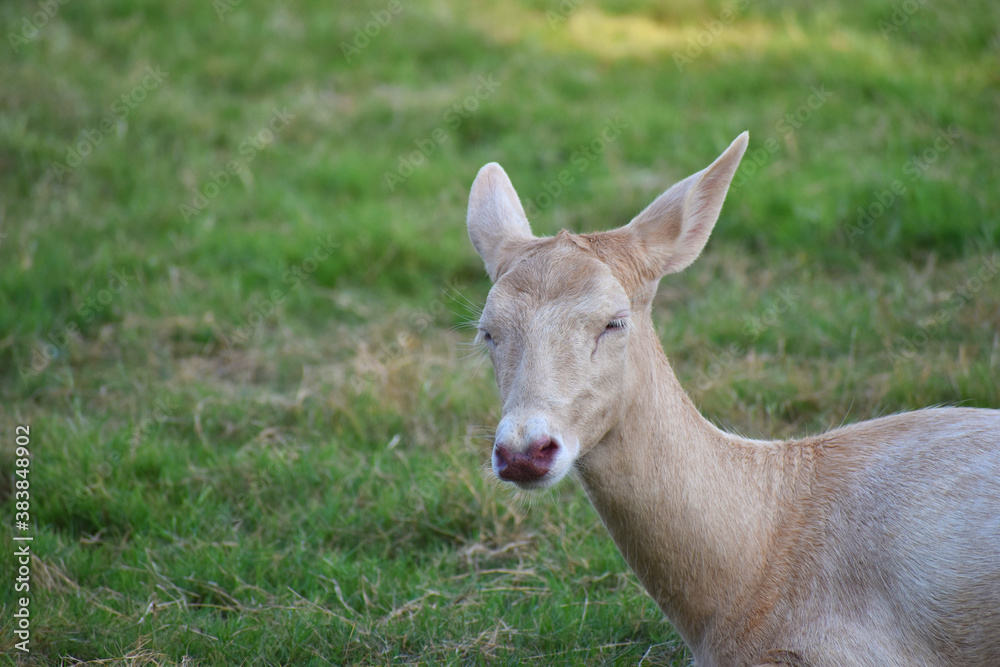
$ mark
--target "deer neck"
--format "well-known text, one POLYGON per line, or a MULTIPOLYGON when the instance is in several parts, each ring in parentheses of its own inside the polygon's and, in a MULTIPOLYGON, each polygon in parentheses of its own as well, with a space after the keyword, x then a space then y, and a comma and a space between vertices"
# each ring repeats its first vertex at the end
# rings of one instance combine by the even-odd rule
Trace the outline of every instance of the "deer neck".
POLYGON ((625 559, 669 619, 692 646, 700 644, 706 629, 759 575, 765 563, 764 550, 775 518, 774 495, 765 470, 769 445, 725 434, 705 419, 683 391, 666 358, 650 324, 641 326, 631 354, 636 381, 632 399, 619 423, 577 463, 582 484, 625 559))

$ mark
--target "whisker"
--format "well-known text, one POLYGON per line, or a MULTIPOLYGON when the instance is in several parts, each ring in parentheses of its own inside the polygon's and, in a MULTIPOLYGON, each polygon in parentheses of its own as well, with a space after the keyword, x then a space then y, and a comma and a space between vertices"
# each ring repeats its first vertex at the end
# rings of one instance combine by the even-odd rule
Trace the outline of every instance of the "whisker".
POLYGON ((479 320, 477 319, 457 323, 451 326, 449 330, 456 333, 462 333, 466 331, 473 330, 473 331, 478 330, 479 324, 479 320))
POLYGON ((457 358, 460 361, 464 361, 475 358, 478 360, 481 354, 481 351, 477 349, 474 349, 469 352, 457 358))
POLYGON ((479 359, 476 363, 473 371, 473 375, 478 375, 485 361, 489 356, 488 351, 484 350, 479 359))
POLYGON ((455 328, 472 328, 477 326, 482 314, 484 306, 473 301, 467 297, 455 286, 449 285, 449 290, 446 294, 459 308, 459 310, 450 309, 450 312, 460 320, 459 324, 455 325, 455 328))
POLYGON ((475 312, 481 314, 482 310, 482 306, 465 295, 458 288, 453 285, 447 285, 446 295, 458 304, 462 305, 475 312))

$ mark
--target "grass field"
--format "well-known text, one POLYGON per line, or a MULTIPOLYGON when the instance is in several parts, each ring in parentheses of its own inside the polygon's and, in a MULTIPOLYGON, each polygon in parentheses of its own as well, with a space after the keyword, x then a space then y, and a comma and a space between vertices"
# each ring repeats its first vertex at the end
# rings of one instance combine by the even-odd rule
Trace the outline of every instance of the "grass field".
POLYGON ((1000 5, 990 0, 951 4, 922 2, 653 2, 646 0, 483 3, 414 0, 320 3, 110 1, 101 3, 14 0, 0 5, 4 35, 0 92, 0 500, 0 664, 206 665, 343 664, 688 664, 686 649, 633 578, 579 488, 568 483, 536 498, 510 495, 484 472, 499 407, 493 380, 465 328, 490 283, 464 231, 468 188, 482 163, 500 161, 524 199, 536 233, 605 229, 622 224, 671 183, 705 166, 746 128, 752 141, 706 253, 688 272, 664 280, 653 308, 665 347, 683 384, 708 417, 748 435, 791 436, 881 414, 941 403, 1000 407, 1000 130, 1000 5), (28 593, 15 592, 17 536, 32 536, 28 593), (27 531, 15 525, 17 481, 30 480, 27 531), (15 615, 29 596, 30 654, 19 650, 15 615), (18 475, 17 426, 29 426, 30 472, 18 475))

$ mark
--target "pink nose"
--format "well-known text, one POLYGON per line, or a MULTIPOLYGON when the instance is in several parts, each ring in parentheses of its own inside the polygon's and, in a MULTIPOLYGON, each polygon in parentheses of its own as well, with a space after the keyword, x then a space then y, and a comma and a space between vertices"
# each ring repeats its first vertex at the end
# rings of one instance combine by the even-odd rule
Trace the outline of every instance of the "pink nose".
POLYGON ((515 451, 503 443, 496 443, 493 451, 494 463, 494 468, 498 476, 505 481, 518 482, 526 482, 537 481, 547 474, 559 449, 559 445, 549 437, 543 436, 532 443, 526 452, 515 451))

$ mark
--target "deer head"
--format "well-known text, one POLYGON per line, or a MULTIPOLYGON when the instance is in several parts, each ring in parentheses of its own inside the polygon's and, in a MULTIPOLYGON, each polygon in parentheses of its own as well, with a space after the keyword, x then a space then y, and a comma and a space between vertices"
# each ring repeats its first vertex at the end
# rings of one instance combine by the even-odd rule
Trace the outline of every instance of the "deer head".
POLYGON ((742 133, 712 165, 672 186, 625 226, 608 232, 576 235, 564 230, 554 237, 535 238, 510 179, 496 162, 480 169, 471 190, 467 221, 470 238, 494 283, 478 324, 479 339, 488 347, 503 405, 492 455, 493 470, 498 477, 526 489, 548 487, 559 481, 621 424, 633 402, 641 399, 649 364, 665 362, 650 319, 650 305, 660 277, 685 269, 702 251, 721 210, 728 187, 748 143, 748 133, 742 133))

